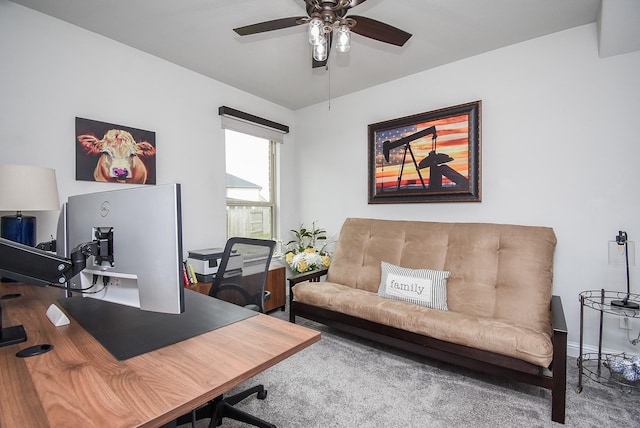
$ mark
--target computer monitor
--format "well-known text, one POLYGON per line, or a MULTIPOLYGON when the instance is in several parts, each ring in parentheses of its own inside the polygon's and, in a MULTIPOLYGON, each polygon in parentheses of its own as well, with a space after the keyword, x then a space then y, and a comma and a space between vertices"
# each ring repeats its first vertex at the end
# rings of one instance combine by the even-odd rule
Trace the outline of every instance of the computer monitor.
POLYGON ((86 268, 68 282, 68 287, 73 295, 81 291, 83 296, 99 299, 151 311, 176 314, 184 312, 184 283, 182 273, 182 261, 181 188, 179 183, 168 185, 145 186, 79 195, 69 197, 66 206, 61 211, 61 219, 58 226, 58 245, 65 253, 80 244, 96 239, 97 234, 107 238, 112 244, 112 257, 91 256, 87 259, 86 268))

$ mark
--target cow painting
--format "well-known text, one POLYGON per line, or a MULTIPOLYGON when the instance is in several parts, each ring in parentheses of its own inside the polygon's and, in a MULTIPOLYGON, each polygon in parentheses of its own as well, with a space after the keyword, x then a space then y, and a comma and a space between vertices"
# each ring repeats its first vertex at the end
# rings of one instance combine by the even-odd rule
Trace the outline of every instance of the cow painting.
POLYGON ((155 184, 155 160, 156 150, 155 145, 145 140, 150 139, 155 144, 155 133, 147 131, 142 131, 109 124, 77 118, 77 131, 76 138, 79 145, 77 153, 80 161, 77 167, 77 178, 91 180, 91 173, 94 181, 105 182, 141 184, 155 184), (137 142, 133 135, 137 136, 137 142))

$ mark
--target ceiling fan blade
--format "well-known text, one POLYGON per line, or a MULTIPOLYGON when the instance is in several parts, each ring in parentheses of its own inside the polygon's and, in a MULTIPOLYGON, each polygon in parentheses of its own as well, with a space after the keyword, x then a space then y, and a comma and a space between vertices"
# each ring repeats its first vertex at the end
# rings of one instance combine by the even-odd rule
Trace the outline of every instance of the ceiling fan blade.
POLYGON ((254 34, 276 30, 286 28, 292 27, 300 24, 299 20, 307 17, 302 16, 298 17, 293 17, 283 18, 275 20, 267 21, 246 26, 233 29, 235 32, 241 36, 249 35, 254 34))
POLYGON ((399 46, 403 46, 412 35, 411 34, 397 28, 379 21, 361 16, 356 16, 350 15, 348 16, 356 21, 356 25, 350 29, 352 32, 383 42, 399 46))

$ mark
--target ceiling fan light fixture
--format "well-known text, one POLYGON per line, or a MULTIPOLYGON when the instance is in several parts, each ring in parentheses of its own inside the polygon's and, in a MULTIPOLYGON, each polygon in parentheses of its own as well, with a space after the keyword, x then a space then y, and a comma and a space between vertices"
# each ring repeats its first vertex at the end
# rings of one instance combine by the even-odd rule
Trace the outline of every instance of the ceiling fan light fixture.
POLYGON ((351 32, 348 25, 344 24, 346 25, 341 25, 337 28, 336 33, 336 51, 343 53, 349 51, 350 47, 351 36, 351 32))
POLYGON ((322 42, 313 46, 313 57, 316 61, 321 62, 326 60, 328 55, 327 42, 327 41, 323 34, 322 38, 322 42))
POLYGON ((324 33, 323 24, 322 20, 318 17, 314 17, 309 20, 308 29, 309 43, 314 46, 318 45, 322 43, 322 39, 324 39, 324 33))
POLYGON ((351 9, 365 2, 367 0, 303 0, 306 7, 306 16, 295 16, 262 22, 233 29, 236 33, 242 36, 250 35, 302 25, 307 25, 307 34, 309 42, 312 46, 313 57, 312 68, 325 67, 331 46, 335 45, 337 51, 342 53, 350 51, 352 29, 359 35, 385 43, 401 47, 411 38, 411 34, 383 22, 362 16, 348 16, 351 9))

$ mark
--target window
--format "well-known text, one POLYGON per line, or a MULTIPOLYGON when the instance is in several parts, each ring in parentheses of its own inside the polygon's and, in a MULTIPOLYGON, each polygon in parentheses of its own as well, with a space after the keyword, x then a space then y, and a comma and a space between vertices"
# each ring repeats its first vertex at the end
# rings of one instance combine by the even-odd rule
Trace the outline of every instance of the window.
POLYGON ((276 188, 276 147, 285 142, 283 136, 289 132, 289 126, 225 106, 220 106, 218 110, 222 127, 225 131, 227 222, 227 237, 236 236, 271 239, 277 235, 276 188))
POLYGON ((227 237, 237 236, 266 239, 274 239, 275 234, 275 147, 276 143, 268 139, 257 137, 233 130, 225 129, 225 136, 227 223, 227 237))

